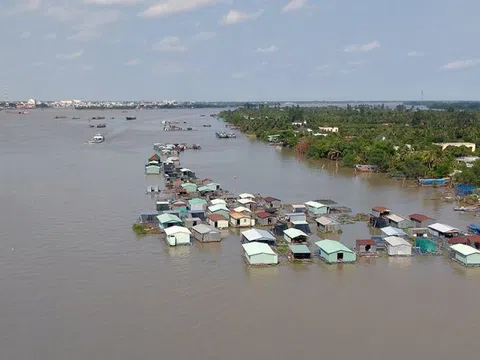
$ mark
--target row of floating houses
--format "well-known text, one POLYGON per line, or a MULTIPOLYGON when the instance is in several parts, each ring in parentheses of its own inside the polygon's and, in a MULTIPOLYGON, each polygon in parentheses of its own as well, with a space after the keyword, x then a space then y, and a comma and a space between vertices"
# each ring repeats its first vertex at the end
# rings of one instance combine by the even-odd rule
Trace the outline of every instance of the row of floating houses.
POLYGON ((145 174, 163 174, 166 184, 164 190, 157 186, 152 186, 147 189, 147 193, 160 193, 170 199, 156 200, 156 213, 141 214, 139 223, 158 228, 165 235, 165 240, 169 246, 187 245, 192 243, 192 238, 202 243, 222 241, 229 229, 246 229, 240 233, 244 259, 247 264, 254 266, 266 266, 278 264, 283 257, 291 261, 309 262, 315 254, 328 264, 341 263, 355 263, 359 257, 429 255, 441 255, 448 253, 452 259, 466 266, 480 266, 480 228, 472 224, 466 233, 422 214, 412 214, 406 217, 395 214, 389 209, 381 206, 374 207, 367 218, 371 227, 380 229, 381 235, 365 239, 358 239, 352 250, 337 240, 324 239, 315 242, 316 248, 313 254, 309 247, 312 234, 311 223, 316 225, 315 231, 322 233, 340 232, 342 223, 336 215, 339 207, 317 201, 308 201, 303 204, 283 205, 280 199, 245 193, 236 196, 222 189, 220 185, 209 179, 198 180, 193 170, 181 167, 179 157, 156 153, 150 157, 146 167, 145 174), (153 161, 159 170, 154 172, 147 170, 153 161), (162 162, 161 156, 166 157, 162 162))

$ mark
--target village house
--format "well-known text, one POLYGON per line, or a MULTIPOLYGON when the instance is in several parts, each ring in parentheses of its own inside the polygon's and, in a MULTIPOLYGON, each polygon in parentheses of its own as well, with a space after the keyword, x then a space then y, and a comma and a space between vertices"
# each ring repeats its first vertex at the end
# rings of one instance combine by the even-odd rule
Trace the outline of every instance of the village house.
POLYGON ((245 261, 248 265, 261 266, 270 265, 274 265, 278 264, 278 256, 272 249, 269 245, 262 243, 254 242, 242 244, 244 251, 243 257, 245 261))
POLYGON ((181 176, 182 178, 187 179, 195 179, 196 177, 195 173, 191 170, 187 168, 181 168, 180 170, 181 176))
POLYGON ((268 226, 273 225, 277 223, 277 218, 273 215, 269 213, 264 211, 260 211, 255 214, 256 222, 257 225, 262 226, 268 226))
POLYGON ((173 202, 171 205, 171 210, 174 212, 183 213, 187 213, 187 204, 185 201, 180 200, 173 202))
POLYGON ((383 238, 391 236, 395 236, 404 238, 408 238, 408 235, 401 229, 395 227, 389 226, 387 227, 381 228, 380 231, 382 232, 382 236, 383 238))
POLYGON ((292 222, 291 220, 292 228, 295 229, 302 231, 307 234, 311 234, 311 230, 309 224, 306 220, 293 220, 292 222))
POLYGON ((247 199, 254 200, 255 198, 256 197, 252 194, 248 193, 243 193, 239 195, 239 198, 242 199, 247 199))
POLYGON ((271 232, 267 230, 257 229, 249 229, 251 230, 244 231, 241 233, 242 243, 256 242, 265 243, 269 245, 274 246, 276 245, 276 240, 275 236, 271 232))
POLYGON ((398 215, 394 214, 389 214, 385 216, 385 218, 390 226, 397 228, 404 229, 408 228, 412 226, 412 222, 410 220, 398 215))
POLYGON ((419 228, 425 228, 429 225, 435 223, 435 219, 434 219, 422 214, 415 213, 409 215, 409 218, 412 222, 414 227, 419 228))
POLYGON ((197 186, 196 184, 187 182, 180 185, 180 186, 183 191, 184 192, 188 194, 189 193, 193 193, 197 191, 197 186))
POLYGON ((197 191, 203 196, 208 196, 206 195, 213 194, 216 190, 217 189, 213 186, 207 185, 203 185, 199 187, 198 187, 197 191))
POLYGON ((164 230, 170 227, 182 225, 182 220, 177 216, 172 214, 166 213, 164 213, 157 216, 159 227, 164 230))
POLYGON ((197 217, 188 217, 183 219, 184 225, 186 227, 190 229, 195 226, 202 223, 202 219, 197 217))
POLYGON ((221 189, 221 185, 219 183, 211 182, 205 185, 216 190, 217 191, 221 189))
POLYGON ((468 234, 470 235, 466 235, 458 236, 448 239, 448 244, 452 245, 457 244, 463 244, 471 246, 477 249, 480 249, 480 236, 478 235, 474 235, 468 234))
POLYGON ((384 239, 386 244, 387 254, 390 256, 408 256, 412 255, 412 246, 408 241, 403 238, 396 236, 389 236, 384 239))
POLYGON ((273 197, 266 197, 262 199, 265 205, 265 208, 270 209, 277 209, 281 208, 281 200, 273 197))
POLYGON ((300 230, 293 228, 289 228, 285 230, 284 231, 284 240, 288 242, 289 243, 303 243, 307 242, 308 235, 304 232, 300 230))
POLYGON ((292 212, 295 213, 305 213, 306 215, 307 210, 307 206, 303 204, 294 204, 290 206, 293 208, 292 212))
POLYGON ((355 249, 359 256, 369 256, 376 255, 377 253, 377 245, 374 239, 359 239, 357 241, 356 239, 356 244, 355 249))
POLYGON ((302 221, 306 221, 307 219, 307 218, 306 214, 302 212, 297 212, 299 213, 290 213, 285 215, 285 220, 291 222, 302 221))
POLYGON ((256 204, 256 202, 250 199, 245 198, 241 198, 236 200, 237 205, 240 206, 248 207, 249 209, 253 209, 253 208, 256 204))
POLYGON ((223 204, 219 204, 217 205, 212 205, 207 208, 207 212, 210 214, 219 214, 223 216, 228 219, 230 214, 230 210, 223 204))
POLYGON ((227 203, 224 199, 220 199, 216 198, 218 199, 214 199, 210 201, 210 204, 213 205, 222 205, 220 204, 226 205, 227 203))
POLYGON ((456 261, 465 266, 480 266, 480 250, 476 249, 472 246, 461 244, 450 245, 451 255, 452 259, 456 261))
POLYGON ((461 235, 461 234, 460 230, 448 225, 443 224, 439 223, 433 223, 435 224, 428 225, 428 231, 431 236, 443 238, 450 238, 455 237, 461 235))
POLYGON ((255 219, 252 218, 250 214, 244 213, 238 213, 234 211, 233 211, 229 213, 230 222, 230 226, 235 227, 250 227, 255 226, 255 219))
POLYGON ((311 251, 310 250, 306 245, 302 244, 289 244, 288 247, 287 257, 292 261, 294 260, 307 261, 311 261, 312 257, 311 251))
POLYGON ((428 237, 428 228, 410 228, 409 227, 408 232, 409 237, 415 238, 418 237, 428 237))
POLYGON ((156 209, 159 213, 160 212, 166 211, 170 209, 170 205, 169 201, 156 201, 156 209))
POLYGON ((324 233, 333 232, 338 232, 340 229, 340 225, 338 222, 331 218, 324 216, 316 219, 317 227, 318 230, 324 233))
POLYGON ((233 209, 234 212, 245 213, 251 216, 252 211, 250 209, 243 206, 240 206, 233 209))
POLYGON ((188 200, 187 205, 188 210, 197 212, 195 211, 201 212, 205 211, 205 210, 207 206, 207 201, 201 198, 195 198, 188 200))
POLYGON ((307 208, 308 214, 312 216, 316 216, 326 214, 329 212, 329 206, 318 202, 313 201, 309 201, 305 203, 305 204, 307 208))
POLYGON ((370 223, 373 227, 378 228, 380 228, 385 227, 389 225, 388 220, 385 219, 385 216, 390 214, 390 210, 382 206, 376 206, 374 207, 373 207, 371 212, 370 223))
POLYGON ((338 241, 325 239, 314 243, 319 247, 319 255, 322 260, 329 264, 342 263, 354 263, 356 260, 356 253, 338 241))
POLYGON ((192 233, 194 238, 198 241, 203 243, 214 242, 220 242, 221 240, 221 232, 214 228, 208 225, 204 224, 198 224, 192 228, 192 233))
POLYGON ((229 226, 229 222, 227 218, 224 215, 220 214, 208 214, 207 217, 207 224, 211 226, 218 229, 227 229, 229 226))
POLYGON ((191 240, 190 236, 191 234, 190 230, 182 226, 173 226, 165 229, 166 238, 166 242, 171 246, 184 245, 190 244, 191 240))
POLYGON ((338 133, 339 132, 339 128, 337 127, 319 127, 319 130, 322 132, 334 133, 338 133))

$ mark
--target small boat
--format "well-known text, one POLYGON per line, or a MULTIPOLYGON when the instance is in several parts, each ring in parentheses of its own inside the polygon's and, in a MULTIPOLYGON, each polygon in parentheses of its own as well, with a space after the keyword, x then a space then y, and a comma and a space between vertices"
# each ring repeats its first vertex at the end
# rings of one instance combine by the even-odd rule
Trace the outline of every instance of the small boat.
POLYGON ((126 120, 136 120, 136 117, 132 116, 128 116, 127 115, 126 120))
POLYGON ((94 128, 96 126, 92 124, 89 125, 90 128, 94 128))
POLYGON ((100 123, 102 124, 97 124, 97 126, 95 127, 100 128, 106 128, 107 125, 104 123, 100 123))
POLYGON ((228 137, 226 133, 224 132, 216 132, 217 139, 218 138, 224 139, 228 137))
POLYGON ((419 179, 417 180, 417 184, 418 186, 427 187, 445 187, 449 186, 450 182, 450 178, 440 178, 436 179, 419 179))
POLYGON ((201 117, 205 117, 205 114, 202 114, 201 117))
POLYGON ((480 210, 478 206, 468 206, 466 207, 463 206, 459 207, 454 207, 454 209, 452 210, 459 212, 475 212, 480 210))
POLYGON ((374 172, 377 168, 377 166, 375 165, 368 165, 358 164, 356 165, 355 166, 355 171, 362 172, 374 172))
POLYGON ((68 117, 64 116, 55 116, 55 119, 65 119, 68 117))
POLYGON ((203 127, 211 127, 211 125, 209 124, 204 124, 203 127))
POLYGON ((106 118, 103 116, 99 117, 93 117, 90 119, 95 120, 103 120, 106 118))
POLYGON ((79 117, 72 117, 73 120, 77 120, 81 118, 79 117))
POLYGON ((192 147, 193 150, 201 150, 201 145, 198 144, 194 144, 192 147))
POLYGON ((105 137, 102 134, 98 133, 99 134, 94 135, 91 141, 88 142, 90 143, 103 143, 105 141, 105 137))
POLYGON ((232 133, 228 133, 227 136, 227 138, 236 138, 236 134, 232 133))

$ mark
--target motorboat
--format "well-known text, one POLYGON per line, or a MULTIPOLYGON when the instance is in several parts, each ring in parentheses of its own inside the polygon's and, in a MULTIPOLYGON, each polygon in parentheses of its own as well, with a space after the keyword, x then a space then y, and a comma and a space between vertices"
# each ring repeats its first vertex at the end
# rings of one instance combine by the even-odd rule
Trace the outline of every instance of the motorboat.
POLYGON ((91 141, 88 142, 90 143, 103 143, 105 141, 105 137, 102 134, 98 133, 99 134, 94 135, 91 141))
POLYGON ((104 123, 99 123, 101 124, 97 124, 96 127, 99 128, 105 128, 107 125, 104 123))

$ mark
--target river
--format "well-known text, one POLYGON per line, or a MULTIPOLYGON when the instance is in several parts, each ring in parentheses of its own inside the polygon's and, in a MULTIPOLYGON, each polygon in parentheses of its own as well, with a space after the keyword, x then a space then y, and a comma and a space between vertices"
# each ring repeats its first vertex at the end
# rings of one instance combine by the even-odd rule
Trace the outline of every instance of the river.
MULTIPOLYGON (((125 114, 119 111, 36 110, 27 115, 16 115, 0 112, 0 199, 1 203, 0 230, 0 313, 0 346, 3 359, 73 360, 190 359, 204 360, 282 359, 322 357, 383 359, 475 357, 478 328, 475 312, 480 299, 480 270, 464 268, 442 257, 395 259, 381 258, 346 266, 328 266, 319 262, 309 265, 286 265, 265 269, 247 269, 243 263, 239 238, 232 235, 219 244, 169 248, 157 237, 136 238, 130 227, 141 211, 154 209, 153 199, 144 193, 147 185, 156 183, 143 175, 145 162, 155 142, 181 142, 202 144, 202 151, 187 151, 180 156, 183 165, 237 193, 248 192, 277 197, 290 204, 315 199, 332 199, 356 212, 369 212, 373 205, 385 205, 398 214, 425 213, 442 222, 463 228, 476 219, 471 215, 453 213, 451 204, 429 199, 433 189, 403 188, 401 183, 375 174, 353 176, 351 169, 337 169, 333 163, 299 161, 288 153, 238 134, 237 139, 218 140, 213 133, 224 128, 223 122, 209 116, 214 110, 169 110, 136 112, 137 121, 125 121, 125 114), (84 144, 98 131, 88 127, 88 116, 105 116, 107 141, 102 144, 84 144), (163 132, 161 120, 178 120, 195 129, 189 132, 163 132), (458 313, 458 305, 471 311, 458 313), (53 119, 64 114, 68 119, 53 119)), ((340 239, 349 246, 369 233, 365 224, 345 225, 340 239)))

